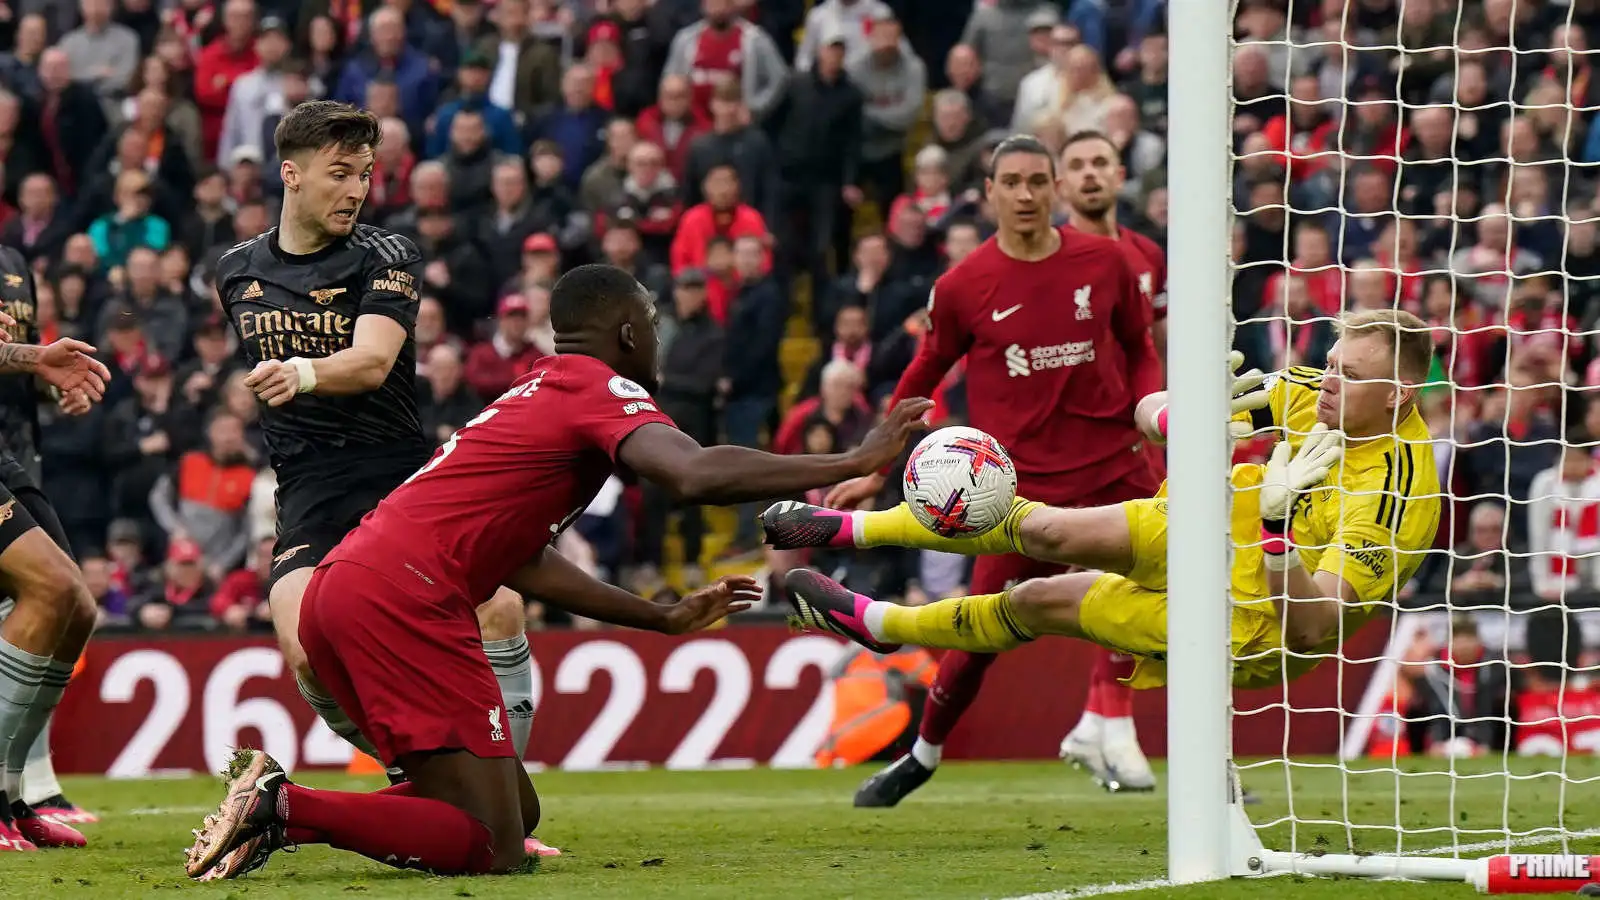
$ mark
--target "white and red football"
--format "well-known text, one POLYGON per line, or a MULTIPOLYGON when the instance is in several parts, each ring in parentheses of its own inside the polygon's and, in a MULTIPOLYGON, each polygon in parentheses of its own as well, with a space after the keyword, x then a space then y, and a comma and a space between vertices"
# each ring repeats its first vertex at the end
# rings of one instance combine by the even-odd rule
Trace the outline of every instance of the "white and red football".
POLYGON ((1010 509, 1016 494, 1017 478, 1014 466, 1006 450, 989 434, 971 427, 953 426, 935 430, 917 444, 908 459, 903 479, 903 495, 917 521, 931 531, 946 538, 981 535, 999 525, 1010 509))

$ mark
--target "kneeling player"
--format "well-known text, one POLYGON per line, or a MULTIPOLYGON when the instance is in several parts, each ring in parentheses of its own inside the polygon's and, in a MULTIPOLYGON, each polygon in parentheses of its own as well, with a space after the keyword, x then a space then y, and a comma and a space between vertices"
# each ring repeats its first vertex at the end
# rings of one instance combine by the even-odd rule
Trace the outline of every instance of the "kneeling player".
POLYGON ((504 707, 478 637, 474 610, 503 583, 585 616, 621 624, 676 631, 704 625, 742 607, 737 596, 755 593, 750 579, 727 579, 676 607, 660 607, 584 575, 548 548, 551 541, 580 515, 611 474, 643 475, 683 502, 728 504, 801 492, 875 471, 895 459, 931 404, 923 400, 903 401, 853 452, 782 457, 734 446, 703 448, 659 412, 647 386, 656 383, 658 340, 653 299, 631 275, 611 266, 582 266, 564 276, 552 291, 551 314, 559 355, 548 358, 462 429, 335 548, 312 577, 302 608, 298 633, 314 673, 388 764, 402 766, 411 782, 374 795, 312 790, 287 783, 281 767, 260 751, 241 752, 223 806, 199 828, 186 865, 190 876, 231 877, 255 867, 285 843, 323 842, 394 865, 450 874, 507 872, 523 865, 522 840, 539 820, 539 801, 507 737, 504 707))
MULTIPOLYGON (((1259 427, 1276 426, 1288 431, 1267 465, 1235 466, 1231 533, 1236 549, 1232 571, 1234 680, 1239 687, 1261 686, 1306 672, 1411 577, 1433 540, 1440 513, 1439 486, 1427 428, 1416 408, 1417 385, 1425 380, 1432 352, 1424 323, 1403 312, 1381 311, 1347 316, 1325 371, 1293 368, 1268 380, 1267 403, 1252 416, 1259 427)), ((867 599, 814 572, 792 572, 788 581, 803 621, 882 651, 900 643, 983 651, 1006 650, 1044 634, 1075 635, 1140 658, 1130 684, 1140 689, 1163 685, 1166 644, 1166 500, 1162 497, 1091 509, 1054 509, 1019 499, 1001 527, 974 539, 944 539, 922 529, 904 506, 882 512, 845 513, 780 503, 762 516, 769 541, 785 546, 831 534, 834 543, 905 545, 974 554, 1009 552, 1100 570, 1026 582, 1001 593, 951 599, 913 609, 867 599)), ((1144 428, 1161 431, 1161 400, 1140 407, 1144 428)))

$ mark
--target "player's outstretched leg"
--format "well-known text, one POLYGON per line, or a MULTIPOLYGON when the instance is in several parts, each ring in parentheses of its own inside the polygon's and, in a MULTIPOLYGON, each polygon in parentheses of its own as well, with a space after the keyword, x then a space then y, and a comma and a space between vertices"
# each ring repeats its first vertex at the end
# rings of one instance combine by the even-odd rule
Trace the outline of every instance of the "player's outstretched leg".
POLYGON ((973 556, 1020 554, 1035 560, 1119 573, 1128 571, 1134 564, 1127 514, 1121 504, 1084 508, 1052 507, 1018 497, 1000 525, 978 536, 952 538, 942 537, 921 526, 905 503, 880 511, 840 511, 789 500, 772 505, 761 516, 765 542, 777 549, 800 549, 809 547, 862 548, 893 546, 935 550, 973 556))
MULTIPOLYGON (((878 653, 907 643, 919 646, 993 653, 1011 649, 1044 634, 1099 639, 1085 633, 1079 622, 1081 602, 1100 578, 1113 577, 1099 572, 1080 572, 1028 580, 1000 593, 951 598, 913 608, 868 598, 811 569, 791 570, 785 582, 796 610, 795 624, 844 636, 878 653)), ((1163 652, 1165 635, 1161 634, 1159 648, 1151 642, 1149 652, 1163 652)), ((1128 635, 1131 642, 1154 640, 1142 635, 1128 635)), ((1142 646, 1131 648, 1140 653, 1148 652, 1142 646)))
POLYGON ((325 843, 396 867, 418 869, 444 875, 505 873, 525 867, 521 790, 515 779, 526 777, 511 758, 481 759, 463 751, 410 755, 400 761, 412 778, 409 784, 373 794, 312 790, 289 782, 280 765, 263 751, 243 750, 235 755, 224 800, 216 812, 206 817, 185 860, 189 876, 211 880, 234 877, 260 865, 273 851, 291 843, 325 843), (236 869, 218 869, 225 860, 237 860, 236 869))

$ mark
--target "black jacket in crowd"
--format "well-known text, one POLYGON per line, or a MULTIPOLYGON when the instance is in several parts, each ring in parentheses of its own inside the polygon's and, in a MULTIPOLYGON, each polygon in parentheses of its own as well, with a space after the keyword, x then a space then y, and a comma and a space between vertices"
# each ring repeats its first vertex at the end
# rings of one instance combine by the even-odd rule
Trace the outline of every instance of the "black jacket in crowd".
POLYGON ((793 73, 783 101, 768 121, 776 123, 775 141, 781 172, 787 181, 806 185, 808 189, 824 189, 822 185, 851 185, 857 182, 861 147, 863 94, 842 73, 835 82, 827 83, 814 71, 793 73))
POLYGON ((737 340, 727 341, 722 374, 731 381, 730 399, 761 397, 776 398, 783 387, 778 363, 779 349, 784 336, 789 307, 788 297, 771 276, 743 284, 733 300, 728 315, 728 332, 738 336, 737 340))

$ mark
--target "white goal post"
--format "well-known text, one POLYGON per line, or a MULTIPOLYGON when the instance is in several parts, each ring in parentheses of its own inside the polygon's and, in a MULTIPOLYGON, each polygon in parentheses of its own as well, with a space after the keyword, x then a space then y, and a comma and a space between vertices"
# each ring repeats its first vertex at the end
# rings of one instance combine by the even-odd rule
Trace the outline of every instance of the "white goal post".
MULTIPOLYGON (((1513 537, 1512 519, 1574 498, 1561 477, 1539 497, 1511 476, 1512 454, 1543 445, 1561 462, 1569 404, 1587 400, 1572 376, 1575 343, 1595 344, 1600 331, 1577 331, 1573 281, 1599 274, 1570 275, 1568 230, 1576 218, 1600 220, 1600 123, 1589 163, 1580 154, 1600 91, 1600 53, 1583 70, 1554 63, 1562 50, 1600 45, 1600 9, 1579 21, 1580 0, 1346 0, 1343 26, 1296 26, 1340 8, 1340 0, 1277 0, 1291 14, 1279 35, 1236 37, 1236 15, 1257 0, 1167 0, 1170 64, 1168 125, 1169 417, 1168 879, 1175 884, 1285 873, 1455 881, 1497 891, 1497 879, 1549 863, 1553 874, 1600 881, 1600 831, 1600 746, 1558 745, 1539 758, 1520 756, 1510 735, 1523 724, 1509 699, 1534 665, 1505 635, 1522 632, 1533 613, 1555 611, 1572 623, 1600 605, 1600 537, 1552 550, 1513 537), (1235 321, 1235 280, 1252 263, 1234 258, 1235 223, 1261 207, 1243 202, 1241 167, 1253 164, 1249 133, 1235 133, 1234 57, 1247 46, 1272 60, 1275 100, 1293 111, 1293 77, 1318 72, 1333 123, 1316 153, 1333 160, 1318 192, 1296 194, 1294 138, 1273 156, 1288 160, 1280 197, 1268 202, 1289 219, 1327 221, 1337 240, 1321 271, 1338 273, 1337 303, 1350 309, 1352 274, 1376 267, 1389 276, 1389 308, 1420 308, 1405 285, 1439 275, 1450 280, 1451 304, 1443 326, 1452 353, 1463 352, 1458 310, 1471 303, 1503 337, 1503 371, 1465 389, 1438 361, 1429 384, 1448 403, 1439 476, 1447 508, 1439 529, 1446 532, 1476 501, 1502 505, 1502 584, 1489 595, 1460 596, 1453 585, 1470 564, 1444 540, 1430 552, 1446 570, 1438 593, 1394 603, 1365 627, 1386 635, 1382 650, 1331 654, 1320 665, 1339 669, 1338 704, 1299 708, 1286 683, 1267 703, 1234 699, 1227 595, 1231 560, 1227 357, 1241 325, 1275 327, 1294 358, 1296 329, 1334 321, 1337 309, 1312 317, 1286 314, 1284 297, 1267 293, 1258 312, 1235 321), (1506 735, 1498 745, 1457 752, 1371 755, 1369 737, 1381 716, 1401 727, 1428 723, 1387 704, 1397 683, 1427 668, 1444 672, 1458 621, 1494 621, 1485 666, 1498 659, 1509 686, 1496 720, 1506 735), (1448 207, 1423 209, 1401 193, 1407 162, 1403 144, 1378 149, 1354 139, 1360 106, 1386 102, 1406 124, 1418 110, 1443 109, 1451 115, 1450 154, 1416 157, 1454 171, 1497 172, 1471 207, 1452 186, 1448 207), (1499 424, 1504 455, 1498 491, 1453 492, 1468 424, 1499 424), (1595 569, 1594 588, 1514 589, 1510 567, 1550 566, 1553 555, 1595 569), (1511 395, 1524 388, 1557 397, 1555 441, 1512 429, 1511 395), (1253 716, 1282 714, 1282 751, 1269 758, 1234 759, 1234 728, 1253 716), (1344 743, 1297 759, 1289 733, 1299 716, 1337 717, 1344 743), (1527 377, 1518 342, 1533 335, 1555 341, 1561 375, 1527 377), (1387 174, 1388 203, 1379 209, 1352 209, 1355 180, 1375 167, 1387 174), (1463 67, 1492 59, 1507 66, 1483 98, 1463 98, 1463 67), (1565 122, 1538 126, 1558 157, 1514 146, 1522 120, 1543 110, 1565 122), (1448 234, 1448 243, 1402 259, 1399 234, 1426 226, 1448 234), (1550 287, 1543 320, 1516 322, 1526 278, 1550 287), (1518 249, 1517 236, 1536 226, 1559 233, 1559 253, 1538 256, 1518 249), (1352 85, 1358 63, 1387 53, 1402 60, 1389 76, 1352 85), (1346 254, 1345 231, 1356 220, 1381 233, 1370 254, 1346 254), (1505 222, 1504 259, 1472 269, 1476 240, 1493 249, 1494 220, 1505 222), (1504 125, 1508 137, 1466 146, 1461 119, 1504 125), (1426 660, 1407 655, 1428 629, 1427 621, 1447 630, 1426 660), (1372 29, 1372 12, 1387 9, 1409 25, 1372 29), (1529 42, 1562 31, 1580 33, 1560 45, 1529 42), (1423 88, 1406 58, 1432 64, 1423 88), (1427 6, 1434 24, 1421 36, 1419 4, 1427 6), (1510 10, 1507 33, 1484 22, 1510 10), (1246 806, 1244 790, 1263 795, 1261 806, 1246 806), (1573 854, 1530 863, 1522 854, 1573 854), (1358 12, 1369 17, 1356 41, 1358 12), (1594 27, 1582 45, 1583 21, 1594 27)), ((1553 690, 1558 699, 1600 677, 1592 644, 1589 669, 1563 656, 1553 690)), ((1277 290, 1288 293, 1295 260, 1290 228, 1284 227, 1277 290)), ((1457 711, 1464 683, 1444 675, 1448 708, 1459 723, 1484 714, 1457 711)), ((1600 291, 1589 287, 1594 305, 1583 327, 1596 328, 1600 291)), ((1580 724, 1557 712, 1558 734, 1580 724)))

